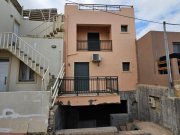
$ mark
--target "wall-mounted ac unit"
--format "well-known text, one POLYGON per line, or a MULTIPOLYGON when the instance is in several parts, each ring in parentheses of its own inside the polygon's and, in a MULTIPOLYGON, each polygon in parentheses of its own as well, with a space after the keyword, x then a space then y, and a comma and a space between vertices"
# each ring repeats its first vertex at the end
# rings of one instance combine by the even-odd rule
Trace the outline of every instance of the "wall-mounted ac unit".
POLYGON ((93 54, 92 57, 92 61, 95 62, 100 62, 101 60, 101 58, 99 54, 93 54))

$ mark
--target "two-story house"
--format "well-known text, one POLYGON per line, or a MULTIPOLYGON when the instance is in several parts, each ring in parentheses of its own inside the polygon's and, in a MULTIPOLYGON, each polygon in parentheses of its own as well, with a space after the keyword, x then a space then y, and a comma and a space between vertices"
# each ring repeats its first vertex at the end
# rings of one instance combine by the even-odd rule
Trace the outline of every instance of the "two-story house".
POLYGON ((123 16, 134 16, 134 10, 132 6, 89 4, 78 4, 68 3, 65 5, 64 46, 65 76, 61 81, 61 85, 57 99, 60 106, 61 123, 59 128, 71 128, 94 127, 108 126, 113 125, 114 114, 127 113, 127 115, 131 114, 132 104, 126 96, 121 99, 121 91, 124 95, 136 89, 137 77, 136 47, 135 44, 135 24, 133 19, 127 18, 123 16))

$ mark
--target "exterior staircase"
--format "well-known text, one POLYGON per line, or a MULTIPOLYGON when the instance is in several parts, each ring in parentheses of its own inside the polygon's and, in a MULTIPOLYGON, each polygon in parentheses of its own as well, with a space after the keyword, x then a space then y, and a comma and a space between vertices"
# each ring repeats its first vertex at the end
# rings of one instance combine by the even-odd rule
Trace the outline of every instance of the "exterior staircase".
POLYGON ((22 39, 14 33, 10 33, 6 32, 8 33, 0 33, 0 49, 2 49, 6 50, 10 52, 25 64, 34 71, 34 72, 42 77, 42 89, 46 90, 49 82, 49 64, 48 60, 45 56, 35 49, 29 44, 22 39))
POLYGON ((63 28, 64 24, 64 16, 61 14, 57 14, 59 15, 56 15, 50 18, 50 19, 45 21, 41 24, 36 27, 27 34, 28 36, 37 37, 51 38, 60 37, 62 38, 63 37, 64 27, 63 28))

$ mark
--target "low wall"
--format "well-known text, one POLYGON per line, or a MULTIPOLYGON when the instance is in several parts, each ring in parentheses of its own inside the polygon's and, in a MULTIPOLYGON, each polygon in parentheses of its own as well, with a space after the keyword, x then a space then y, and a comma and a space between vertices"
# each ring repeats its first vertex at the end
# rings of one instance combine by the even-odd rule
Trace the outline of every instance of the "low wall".
MULTIPOLYGON (((32 115, 47 115, 49 111, 49 100, 50 94, 49 92, 37 91, 31 91, 25 92, 25 91, 23 92, 1 92, 0 95, 0 118, 4 117, 8 117, 8 116, 4 114, 8 113, 8 111, 14 113, 14 117, 15 115, 21 117, 19 116, 32 115)), ((13 117, 13 114, 12 115, 13 117)))
POLYGON ((120 128, 120 126, 126 126, 126 125, 129 121, 129 115, 127 114, 110 114, 110 120, 111 126, 116 126, 114 127, 120 128))
POLYGON ((175 135, 179 135, 180 133, 180 107, 179 109, 180 103, 180 98, 172 97, 168 97, 167 94, 167 87, 163 87, 147 85, 138 85, 137 87, 137 91, 138 109, 138 114, 139 120, 146 121, 150 121, 161 125, 169 129, 174 132, 175 135))
POLYGON ((137 107, 136 90, 131 90, 133 91, 120 91, 120 99, 123 100, 127 100, 127 104, 128 108, 127 107, 128 111, 127 109, 128 112, 130 121, 134 120, 138 118, 138 112, 137 114, 138 110, 137 111, 138 108, 137 107))
POLYGON ((49 103, 50 93, 46 91, 30 91, 26 92, 1 92, 0 95, 0 127, 1 127, 0 131, 0 135, 2 132, 15 133, 43 133, 47 131, 48 124, 49 110, 49 103), (8 129, 6 131, 2 130, 1 129, 8 129))

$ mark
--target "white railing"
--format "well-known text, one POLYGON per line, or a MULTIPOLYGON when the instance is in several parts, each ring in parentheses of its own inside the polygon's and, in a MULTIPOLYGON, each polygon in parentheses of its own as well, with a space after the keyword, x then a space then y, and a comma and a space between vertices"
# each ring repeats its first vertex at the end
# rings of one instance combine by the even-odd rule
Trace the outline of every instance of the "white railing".
POLYGON ((42 83, 41 90, 45 90, 46 92, 49 82, 50 78, 49 77, 49 67, 48 67, 42 78, 42 83))
POLYGON ((45 71, 46 69, 46 72, 49 67, 49 61, 45 56, 35 49, 29 44, 23 40, 23 39, 19 37, 14 33, 8 32, 3 32, 5 33, 0 33, 0 48, 9 50, 11 52, 15 55, 33 70, 37 73, 41 75, 44 75, 45 71), (40 70, 43 69, 43 72, 40 70))
POLYGON ((25 35, 29 35, 37 37, 44 37, 44 35, 49 35, 49 34, 54 32, 56 29, 56 28, 60 28, 60 27, 62 24, 63 19, 63 15, 61 14, 57 14, 59 15, 56 15, 52 17, 48 20, 45 21, 41 24, 36 27, 25 35))
POLYGON ((63 79, 65 72, 65 64, 63 63, 62 65, 59 73, 53 86, 54 87, 51 87, 52 102, 51 107, 53 107, 55 103, 56 99, 57 98, 59 89, 62 83, 62 80, 60 79, 63 79))

